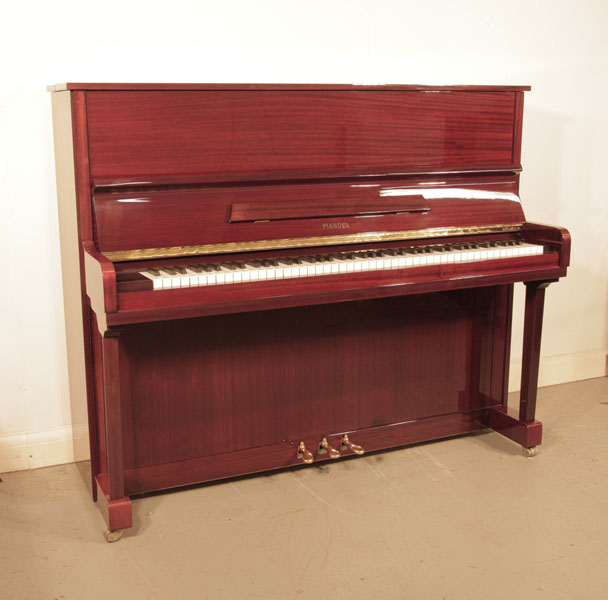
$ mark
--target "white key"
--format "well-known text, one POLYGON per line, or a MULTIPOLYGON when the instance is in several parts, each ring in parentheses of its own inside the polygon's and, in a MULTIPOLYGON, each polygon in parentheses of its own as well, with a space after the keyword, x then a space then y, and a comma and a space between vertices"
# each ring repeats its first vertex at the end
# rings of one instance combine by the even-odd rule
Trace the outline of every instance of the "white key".
POLYGON ((533 244, 496 242, 492 243, 485 242, 480 245, 471 244, 469 248, 430 246, 424 251, 401 253, 395 256, 393 252, 379 251, 376 256, 348 254, 333 255, 331 259, 304 257, 297 259, 298 264, 291 264, 291 260, 277 259, 274 266, 268 266, 267 261, 259 263, 219 265, 200 271, 200 267, 185 267, 185 273, 171 274, 172 267, 167 270, 161 268, 157 275, 154 270, 139 273, 151 280, 154 290, 164 290, 178 288, 263 281, 281 279, 310 277, 377 270, 398 269, 491 260, 523 256, 542 255, 544 251, 543 245, 533 244))

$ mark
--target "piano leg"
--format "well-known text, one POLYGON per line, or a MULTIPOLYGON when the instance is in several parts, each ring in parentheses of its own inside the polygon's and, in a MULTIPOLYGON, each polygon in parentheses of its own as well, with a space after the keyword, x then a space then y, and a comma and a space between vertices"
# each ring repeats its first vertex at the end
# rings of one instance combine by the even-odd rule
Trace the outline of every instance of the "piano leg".
POLYGON ((106 540, 111 541, 116 541, 120 538, 121 530, 132 526, 132 515, 130 498, 124 494, 121 407, 119 369, 119 341, 120 331, 110 330, 105 333, 102 341, 103 357, 103 380, 106 441, 107 472, 98 474, 96 478, 98 503, 107 525, 106 540))
POLYGON ((542 439, 542 424, 535 420, 535 416, 543 316, 545 289, 554 280, 544 281, 526 282, 526 294, 524 324, 522 367, 519 410, 515 411, 504 405, 492 408, 488 417, 488 424, 491 428, 522 445, 527 456, 535 456, 534 448, 540 444, 542 439))
POLYGON ((545 289, 552 282, 532 282, 526 283, 526 293, 523 350, 519 416, 519 420, 523 422, 533 421, 535 416, 539 366, 545 289))
POLYGON ((104 535, 108 542, 118 541, 122 535, 123 530, 132 527, 132 510, 130 497, 126 496, 116 499, 110 499, 108 488, 108 479, 105 473, 95 476, 97 491, 97 503, 106 523, 107 529, 104 535))

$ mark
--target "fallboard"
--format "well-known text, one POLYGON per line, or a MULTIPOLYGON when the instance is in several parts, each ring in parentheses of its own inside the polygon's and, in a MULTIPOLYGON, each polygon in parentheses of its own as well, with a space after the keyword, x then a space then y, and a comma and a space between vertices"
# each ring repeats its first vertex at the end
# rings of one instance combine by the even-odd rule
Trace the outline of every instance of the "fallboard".
POLYGON ((517 192, 517 175, 512 173, 469 177, 444 175, 440 178, 406 178, 363 182, 359 179, 321 183, 236 185, 145 189, 109 193, 99 192, 94 197, 95 229, 98 248, 114 261, 191 254, 203 254, 406 239, 501 231, 501 227, 518 225, 525 220, 517 192))

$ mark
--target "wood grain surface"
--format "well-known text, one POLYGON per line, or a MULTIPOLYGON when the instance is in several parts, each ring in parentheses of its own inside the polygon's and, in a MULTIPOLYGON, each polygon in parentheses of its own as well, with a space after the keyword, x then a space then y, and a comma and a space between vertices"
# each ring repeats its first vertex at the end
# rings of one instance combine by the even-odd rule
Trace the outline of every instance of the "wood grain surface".
POLYGON ((388 93, 380 91, 309 91, 303 90, 255 91, 193 91, 188 93, 173 91, 87 91, 87 103, 90 169, 93 180, 111 178, 161 176, 180 174, 202 175, 208 180, 250 180, 254 178, 283 179, 296 177, 318 178, 326 172, 364 170, 384 174, 447 168, 513 167, 513 139, 515 123, 515 92, 500 91, 492 92, 465 91, 388 93))
POLYGON ((94 490, 110 530, 132 526, 130 494, 303 464, 298 445, 303 441, 317 463, 328 459, 323 437, 346 458, 354 456, 342 436, 370 451, 465 433, 490 426, 528 448, 541 442, 542 427, 534 418, 545 286, 566 274, 570 253, 570 236, 566 229, 527 222, 518 199, 524 86, 391 86, 203 84, 74 84, 52 87, 63 110, 55 125, 62 131, 61 192, 76 221, 80 286, 94 490), (406 245, 435 243, 451 227, 461 227, 443 241, 521 240, 544 246, 543 255, 479 262, 219 286, 153 291, 139 271, 154 267, 255 258, 302 255, 303 247, 263 246, 263 240, 299 239, 308 254, 403 245, 403 239, 377 237, 378 233, 434 231, 436 236, 413 235, 406 245), (511 338, 513 283, 527 283, 520 411, 507 411, 506 400, 511 338), (235 254, 223 255, 109 259, 112 251, 236 242, 235 254), (345 232, 377 236, 335 239, 330 249, 312 243, 321 236, 345 232), (258 251, 244 252, 241 242, 260 243, 258 251), (65 150, 72 135, 74 165, 65 150))

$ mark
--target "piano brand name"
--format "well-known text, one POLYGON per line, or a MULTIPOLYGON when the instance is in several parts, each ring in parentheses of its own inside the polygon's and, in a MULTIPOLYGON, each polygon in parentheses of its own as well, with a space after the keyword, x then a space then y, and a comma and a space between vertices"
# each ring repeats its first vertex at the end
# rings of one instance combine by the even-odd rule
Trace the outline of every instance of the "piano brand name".
POLYGON ((347 222, 328 222, 322 224, 323 229, 349 229, 350 227, 349 223, 347 222))

